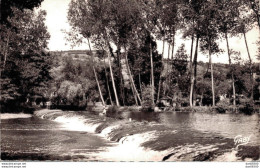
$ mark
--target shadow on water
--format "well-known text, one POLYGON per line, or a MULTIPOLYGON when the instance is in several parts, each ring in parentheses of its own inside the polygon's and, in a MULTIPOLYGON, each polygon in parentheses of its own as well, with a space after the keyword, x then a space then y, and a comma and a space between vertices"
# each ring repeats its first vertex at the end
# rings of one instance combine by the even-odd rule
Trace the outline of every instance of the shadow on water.
POLYGON ((129 112, 128 117, 129 118, 130 118, 137 121, 142 122, 142 121, 153 122, 160 122, 160 115, 159 113, 143 112, 129 112))
POLYGON ((29 118, 21 118, 1 120, 1 160, 15 160, 19 159, 26 160, 96 160, 95 158, 91 157, 91 153, 95 153, 103 150, 103 148, 111 145, 109 141, 106 141, 95 135, 84 132, 76 131, 67 131, 62 128, 61 124, 53 121, 41 119, 34 116, 29 118))

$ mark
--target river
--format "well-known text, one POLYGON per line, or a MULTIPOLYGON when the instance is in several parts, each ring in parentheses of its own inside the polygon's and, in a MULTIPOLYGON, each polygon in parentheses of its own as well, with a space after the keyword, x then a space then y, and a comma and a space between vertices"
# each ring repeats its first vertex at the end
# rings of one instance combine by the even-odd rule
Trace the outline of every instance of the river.
POLYGON ((152 113, 129 111, 124 111, 110 117, 102 116, 97 113, 88 111, 77 112, 73 111, 49 110, 44 110, 36 111, 34 115, 18 114, 1 114, 1 160, 53 160, 86 161, 205 161, 230 161, 253 160, 259 159, 260 139, 260 119, 259 114, 248 115, 240 114, 223 114, 201 113, 168 112, 152 113), (248 137, 248 142, 236 148, 238 144, 234 140, 235 137, 248 137))

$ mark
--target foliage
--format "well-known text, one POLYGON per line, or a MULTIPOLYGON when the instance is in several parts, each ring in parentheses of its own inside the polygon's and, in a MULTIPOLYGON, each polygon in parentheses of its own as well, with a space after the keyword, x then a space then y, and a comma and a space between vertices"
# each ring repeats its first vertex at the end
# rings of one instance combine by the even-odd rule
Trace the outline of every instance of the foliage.
MULTIPOLYGON (((150 70, 151 68, 149 52, 150 52, 149 40, 149 36, 144 34, 142 38, 144 39, 144 43, 143 44, 139 46, 135 43, 132 43, 128 53, 128 57, 130 66, 133 73, 136 86, 140 86, 138 87, 141 91, 141 85, 149 85, 150 83, 151 74, 150 70)), ((152 40, 152 54, 153 58, 155 87, 156 89, 159 83, 159 76, 162 69, 162 64, 161 60, 162 56, 157 53, 156 48, 156 42, 152 40)))
POLYGON ((27 100, 33 96, 39 96, 44 97, 46 93, 47 89, 47 83, 50 78, 49 72, 50 66, 50 55, 46 52, 47 46, 47 41, 50 37, 47 31, 47 27, 45 26, 44 21, 46 16, 46 12, 39 10, 37 13, 33 11, 29 10, 20 10, 16 8, 12 8, 12 17, 8 17, 9 27, 4 24, 0 24, 2 30, 0 34, 2 39, 0 43, 1 45, 1 81, 1 93, 3 93, 0 101, 8 104, 9 101, 17 101, 18 106, 22 104, 27 100))
POLYGON ((0 6, 1 4, 1 18, 0 23, 8 23, 7 17, 12 17, 14 15, 12 9, 12 7, 14 7, 20 10, 28 9, 32 10, 35 7, 39 6, 41 4, 42 0, 28 0, 24 1, 16 0, 3 0, 5 1, 1 1, 0 6))
POLYGON ((247 115, 249 115, 253 113, 254 111, 253 103, 252 102, 250 103, 251 102, 247 103, 244 105, 239 107, 239 111, 247 115))
MULTIPOLYGON (((93 69, 91 67, 92 61, 88 60, 83 61, 74 60, 70 57, 65 57, 61 61, 59 67, 53 67, 51 71, 51 75, 53 79, 51 82, 51 88, 49 93, 53 103, 57 105, 64 105, 77 107, 81 108, 86 106, 87 101, 92 101, 98 97, 94 75, 92 72, 93 69)), ((63 55, 61 55, 54 58, 57 59, 63 55)))
POLYGON ((218 113, 225 113, 229 107, 230 106, 230 102, 229 99, 225 98, 221 100, 217 103, 217 105, 216 109, 218 113))
POLYGON ((142 110, 147 111, 153 111, 154 108, 153 105, 151 97, 151 92, 152 86, 150 85, 143 85, 142 98, 142 110))
POLYGON ((119 117, 120 111, 118 107, 116 106, 109 106, 106 112, 106 116, 108 117, 112 117, 115 118, 119 117))
POLYGON ((174 58, 171 62, 170 65, 172 67, 168 77, 170 79, 169 86, 170 84, 168 95, 172 95, 176 92, 180 92, 185 94, 186 96, 188 93, 190 82, 190 75, 188 71, 188 57, 187 52, 185 49, 185 47, 183 43, 178 49, 174 58))

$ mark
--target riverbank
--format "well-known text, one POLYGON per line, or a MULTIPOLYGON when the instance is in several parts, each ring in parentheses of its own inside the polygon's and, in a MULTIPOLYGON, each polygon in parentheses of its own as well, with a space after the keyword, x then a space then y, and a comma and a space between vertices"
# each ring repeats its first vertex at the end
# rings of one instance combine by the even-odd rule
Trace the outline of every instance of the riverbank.
MULTIPOLYGON (((245 106, 239 105, 241 106, 224 106, 226 107, 220 106, 214 106, 216 107, 208 106, 203 106, 183 107, 166 107, 162 108, 156 107, 155 106, 154 111, 149 111, 152 112, 190 112, 209 113, 241 113, 249 115, 255 113, 260 113, 260 108, 257 106, 245 106)), ((113 106, 108 106, 105 108, 103 106, 91 106, 86 109, 92 111, 99 113, 103 113, 106 108, 105 112, 109 115, 106 116, 113 115, 114 115, 121 112, 139 112, 143 111, 141 106, 119 106, 121 107, 113 106)))

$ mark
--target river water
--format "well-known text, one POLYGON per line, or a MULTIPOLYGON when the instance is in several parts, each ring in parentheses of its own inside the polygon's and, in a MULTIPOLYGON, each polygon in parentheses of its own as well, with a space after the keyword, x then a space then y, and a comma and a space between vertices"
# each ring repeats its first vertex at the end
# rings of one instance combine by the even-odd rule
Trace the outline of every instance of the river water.
POLYGON ((101 116, 94 112, 90 112, 84 111, 80 112, 55 110, 37 110, 34 115, 16 114, 1 114, 1 160, 59 160, 82 161, 196 161, 200 160, 213 161, 226 161, 253 160, 259 159, 260 143, 260 118, 259 114, 248 115, 238 114, 187 113, 173 112, 150 113, 129 111, 120 112, 111 117, 101 116), (238 144, 234 142, 234 137, 249 137, 247 143, 236 148, 238 144))

